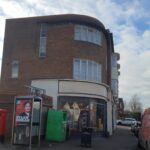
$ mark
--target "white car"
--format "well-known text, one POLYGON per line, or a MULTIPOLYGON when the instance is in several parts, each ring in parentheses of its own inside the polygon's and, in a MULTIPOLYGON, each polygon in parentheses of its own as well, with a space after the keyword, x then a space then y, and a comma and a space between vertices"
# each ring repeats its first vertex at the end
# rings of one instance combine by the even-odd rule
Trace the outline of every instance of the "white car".
POLYGON ((135 123, 137 122, 135 118, 125 118, 121 120, 117 120, 117 124, 120 125, 128 125, 129 126, 133 124, 137 124, 135 123))

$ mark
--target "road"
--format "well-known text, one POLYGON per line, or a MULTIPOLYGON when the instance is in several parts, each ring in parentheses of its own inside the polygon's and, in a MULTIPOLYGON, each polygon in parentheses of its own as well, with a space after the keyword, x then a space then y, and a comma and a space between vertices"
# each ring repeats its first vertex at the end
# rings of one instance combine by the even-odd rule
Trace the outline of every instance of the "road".
MULTIPOLYGON (((128 127, 118 126, 115 132, 112 137, 106 138, 99 136, 94 136, 92 142, 92 147, 87 149, 94 150, 140 150, 137 146, 137 139, 130 130, 130 127, 128 127)), ((88 148, 80 147, 80 137, 79 139, 75 139, 69 140, 65 142, 61 143, 46 143, 39 147, 35 147, 35 146, 30 149, 37 150, 71 150, 83 150, 88 148)), ((18 150, 23 149, 21 150, 26 150, 29 148, 25 147, 15 146, 16 147, 9 145, 0 145, 0 150, 11 150, 13 149, 18 150)))

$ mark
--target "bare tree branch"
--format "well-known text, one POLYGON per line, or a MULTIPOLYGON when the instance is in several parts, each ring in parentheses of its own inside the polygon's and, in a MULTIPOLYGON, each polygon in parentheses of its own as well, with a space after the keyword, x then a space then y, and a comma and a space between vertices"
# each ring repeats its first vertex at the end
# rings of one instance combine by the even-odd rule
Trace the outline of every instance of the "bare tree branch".
POLYGON ((138 95, 136 94, 134 94, 131 98, 129 102, 129 108, 131 112, 142 112, 142 102, 141 104, 140 99, 138 95))

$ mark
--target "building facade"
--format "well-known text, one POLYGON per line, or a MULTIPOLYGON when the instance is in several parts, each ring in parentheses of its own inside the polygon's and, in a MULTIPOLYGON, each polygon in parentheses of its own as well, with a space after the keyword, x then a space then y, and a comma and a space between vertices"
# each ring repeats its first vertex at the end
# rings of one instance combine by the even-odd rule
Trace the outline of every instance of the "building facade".
POLYGON ((103 24, 98 20, 88 16, 68 14, 66 15, 61 15, 47 16, 12 19, 7 19, 6 23, 4 45, 1 76, 0 89, 0 93, 14 93, 18 95, 25 95, 30 93, 30 88, 26 87, 31 86, 44 89, 48 95, 53 97, 53 108, 65 110, 69 113, 68 117, 71 123, 71 129, 78 129, 87 124, 97 130, 111 135, 115 126, 116 102, 118 98, 118 67, 117 62, 120 55, 114 52, 113 37, 111 32, 105 28, 103 24), (81 117, 86 113, 86 119, 81 117))

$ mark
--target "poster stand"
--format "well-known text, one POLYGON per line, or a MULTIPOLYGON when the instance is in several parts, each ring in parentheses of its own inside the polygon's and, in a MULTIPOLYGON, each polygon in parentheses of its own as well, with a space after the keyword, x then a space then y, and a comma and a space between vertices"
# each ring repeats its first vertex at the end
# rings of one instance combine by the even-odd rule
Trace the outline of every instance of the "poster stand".
POLYGON ((41 122, 42 102, 42 98, 38 96, 16 96, 14 102, 14 109, 13 120, 12 139, 12 144, 15 145, 24 145, 29 146, 30 149, 31 147, 31 145, 34 144, 40 146, 40 138, 41 122))

